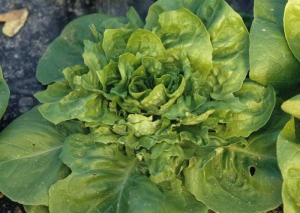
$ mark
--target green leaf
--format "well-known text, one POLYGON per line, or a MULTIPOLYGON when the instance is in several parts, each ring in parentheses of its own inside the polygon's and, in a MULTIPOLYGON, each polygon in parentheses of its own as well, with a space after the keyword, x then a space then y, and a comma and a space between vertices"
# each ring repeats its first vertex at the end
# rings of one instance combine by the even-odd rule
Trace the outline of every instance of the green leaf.
POLYGON ((285 7, 284 16, 284 30, 286 39, 291 50, 299 62, 300 60, 300 30, 298 26, 300 25, 300 18, 299 14, 300 6, 300 1, 298 0, 288 0, 288 1, 285 7))
POLYGON ((210 36, 201 20, 194 14, 183 7, 182 9, 167 12, 160 14, 157 26, 152 31, 159 36, 162 41, 164 46, 166 49, 168 57, 168 62, 171 62, 182 59, 181 58, 182 51, 185 51, 193 69, 197 78, 198 84, 203 84, 209 72, 212 68, 212 45, 210 40, 210 36))
POLYGON ((62 162, 59 157, 65 137, 71 132, 80 132, 81 130, 76 123, 72 122, 67 126, 63 124, 60 126, 55 126, 42 118, 36 107, 18 118, 0 133, 0 191, 13 200, 20 203, 28 205, 48 205, 48 191, 51 185, 58 180, 66 177, 70 171, 62 162))
POLYGON ((208 209, 206 205, 197 200, 196 200, 195 196, 194 196, 189 192, 185 189, 183 191, 183 196, 185 197, 187 209, 187 213, 207 213, 208 211, 208 209))
POLYGON ((1 65, 0 68, 0 119, 4 113, 6 109, 8 104, 9 98, 10 93, 9 88, 5 81, 3 77, 1 65))
POLYGON ((43 56, 40 60, 37 69, 37 79, 43 84, 48 84, 54 82, 63 78, 61 71, 67 67, 78 65, 83 65, 82 54, 84 47, 84 40, 96 40, 97 43, 102 37, 103 32, 107 29, 113 29, 121 27, 135 29, 141 26, 142 22, 133 8, 127 14, 128 18, 122 17, 115 17, 108 15, 98 13, 84 16, 72 21, 65 27, 60 36, 53 41, 47 48, 43 56))
POLYGON ((277 148, 278 163, 283 177, 283 184, 282 195, 284 210, 284 212, 300 212, 300 167, 299 163, 300 159, 300 143, 296 140, 296 135, 300 130, 299 125, 296 126, 296 119, 291 119, 286 125, 278 137, 277 148))
POLYGON ((118 56, 124 53, 125 51, 128 39, 131 35, 133 31, 132 29, 120 28, 118 29, 109 29, 105 30, 103 39, 103 43, 102 45, 105 52, 106 58, 109 59, 117 60, 118 56))
POLYGON ((142 28, 144 25, 144 23, 137 12, 133 7, 129 7, 131 8, 127 11, 126 15, 129 21, 129 22, 126 27, 130 29, 131 27, 131 29, 135 29, 142 28))
POLYGON ((226 127, 223 131, 222 128, 218 133, 225 138, 229 138, 234 136, 238 136, 247 137, 253 132, 257 130, 267 123, 270 117, 275 105, 275 100, 276 98, 274 90, 271 86, 265 87, 261 85, 254 82, 249 81, 245 81, 245 82, 240 90, 234 93, 235 96, 239 98, 242 103, 248 107, 241 112, 234 112, 229 123, 226 123, 226 127))
POLYGON ((49 213, 49 208, 45 206, 34 206, 24 205, 24 210, 25 208, 26 213, 49 213))
POLYGON ((288 113, 297 118, 300 119, 300 94, 298 95, 297 95, 284 102, 281 107, 282 107, 282 110, 286 112, 287 113, 288 113))
POLYGON ((40 103, 50 103, 55 102, 61 100, 61 99, 72 91, 67 80, 63 79, 58 81, 57 82, 50 85, 48 85, 47 89, 43 91, 38 92, 34 94, 34 97, 38 99, 40 103))
POLYGON ((277 136, 275 131, 275 137, 271 137, 267 134, 261 134, 261 137, 257 137, 250 140, 248 145, 238 144, 233 144, 228 146, 220 147, 215 150, 215 156, 201 169, 199 163, 191 158, 189 168, 184 170, 185 180, 185 184, 187 188, 198 200, 202 202, 209 208, 217 212, 232 213, 237 213, 241 212, 245 213, 262 212, 273 209, 281 204, 281 176, 277 164, 275 145, 277 136))
POLYGON ((159 174, 159 175, 154 176, 150 176, 151 180, 159 187, 161 191, 168 200, 168 201, 172 201, 177 208, 177 209, 187 213, 207 213, 208 209, 204 204, 196 200, 196 198, 182 186, 182 181, 175 176, 173 169, 171 164, 175 161, 169 164, 169 168, 165 170, 164 171, 164 172, 159 174))
POLYGON ((159 15, 165 11, 177 10, 178 9, 185 8, 197 15, 204 24, 210 34, 210 38, 213 48, 213 68, 210 73, 206 84, 200 89, 205 90, 215 99, 223 100, 227 94, 234 92, 240 89, 243 81, 249 69, 248 55, 249 39, 248 32, 241 17, 223 0, 216 0, 204 1, 192 0, 188 1, 182 0, 176 0, 170 1, 166 0, 156 1, 150 8, 146 20, 145 29, 151 30, 156 27, 159 19, 159 15))
MULTIPOLYGON (((300 82, 300 63, 294 56, 289 47, 285 38, 283 26, 283 16, 284 10, 287 0, 263 0, 265 1, 256 0, 254 6, 254 20, 250 32, 250 78, 259 83, 265 85, 272 85, 277 92, 283 92, 300 82)), ((297 26, 292 29, 296 30, 297 26)))
POLYGON ((127 43, 126 49, 125 52, 128 52, 133 54, 137 56, 137 57, 144 56, 148 56, 153 57, 160 61, 165 61, 167 56, 166 51, 159 37, 153 33, 147 30, 142 29, 138 29, 132 34, 127 43))
POLYGON ((84 135, 76 134, 69 137, 66 141, 60 158, 71 168, 72 172, 66 179, 59 181, 50 188, 50 212, 79 212, 130 212, 134 213, 143 212, 179 212, 166 198, 149 178, 139 172, 143 165, 135 156, 128 156, 121 152, 121 148, 116 145, 105 145, 87 140, 84 135))
POLYGON ((121 119, 114 113, 108 111, 108 105, 107 100, 103 99, 100 94, 95 93, 81 89, 75 90, 71 92, 66 96, 59 101, 51 103, 46 103, 39 107, 39 109, 43 117, 55 124, 57 124, 63 121, 74 119, 78 119, 82 121, 91 122, 101 122, 113 124, 116 120, 121 119))
POLYGON ((38 64, 37 71, 36 75, 38 80, 43 84, 48 84, 63 78, 61 71, 67 67, 77 65, 83 65, 82 57, 81 57, 84 47, 83 41, 86 39, 91 39, 94 37, 92 32, 89 28, 89 25, 93 24, 98 27, 103 21, 111 18, 111 16, 102 14, 92 14, 84 16, 72 21, 65 27, 60 36, 53 41, 47 48, 43 56, 40 60, 38 64))

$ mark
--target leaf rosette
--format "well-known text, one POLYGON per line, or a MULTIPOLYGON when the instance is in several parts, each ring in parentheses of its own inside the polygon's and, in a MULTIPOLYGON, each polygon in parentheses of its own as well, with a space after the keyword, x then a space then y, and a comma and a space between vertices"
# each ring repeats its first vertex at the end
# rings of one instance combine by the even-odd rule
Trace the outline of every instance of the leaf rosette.
MULTIPOLYGON (((98 200, 97 206, 89 202, 81 206, 84 212, 103 208, 107 205, 115 212, 137 212, 145 203, 139 204, 137 194, 130 198, 134 187, 139 187, 150 194, 145 201, 162 199, 166 202, 160 206, 173 212, 176 206, 179 212, 193 212, 190 208, 195 207, 207 210, 205 205, 213 209, 219 209, 208 201, 210 197, 203 197, 200 192, 204 187, 191 177, 196 174, 201 177, 202 173, 209 170, 212 164, 235 155, 240 156, 246 154, 251 164, 255 152, 247 150, 259 142, 248 146, 247 138, 253 132, 264 126, 270 117, 275 104, 275 94, 273 89, 245 79, 249 68, 248 59, 248 51, 249 43, 248 32, 241 18, 223 0, 185 2, 177 0, 172 3, 165 1, 159 1, 150 7, 145 26, 133 9, 129 11, 126 19, 108 18, 99 25, 90 25, 92 37, 77 45, 77 50, 71 48, 67 31, 61 37, 70 51, 76 53, 82 48, 83 62, 72 56, 76 62, 55 75, 47 73, 46 64, 51 49, 39 63, 38 76, 44 82, 55 81, 46 90, 35 95, 42 104, 38 109, 44 118, 55 124, 70 120, 79 120, 88 130, 89 134, 73 134, 66 139, 60 158, 72 171, 71 175, 50 187, 50 210, 57 211, 63 201, 56 199, 56 195, 78 190, 74 180, 80 181, 83 192, 98 200), (112 194, 110 203, 92 192, 98 186, 100 194, 107 190, 112 194), (118 176, 124 178, 121 183, 116 181, 105 188, 106 181, 118 176), (134 202, 131 206, 125 202, 123 196, 134 202), (87 181, 96 185, 89 189, 87 181), (229 155, 219 150, 231 150, 229 155), (98 182, 93 178, 98 176, 103 182, 98 182), (199 191, 191 189, 196 185, 199 187, 199 191), (110 164, 114 171, 107 171, 110 164), (188 189, 181 189, 184 184, 188 189), (135 183, 140 179, 140 184, 135 183)), ((239 189, 240 184, 234 183, 236 191, 232 196, 224 190, 224 205, 230 202, 236 194, 249 190, 256 191, 257 185, 245 185, 246 189, 239 189)), ((71 194, 64 199, 73 199, 71 206, 81 199, 71 194)), ((232 164, 224 164, 230 174, 235 170, 232 164)), ((211 190, 220 191, 216 184, 206 185, 211 190)), ((273 162, 273 156, 266 156, 266 165, 273 162)), ((240 205, 231 207, 238 209, 243 207, 244 201, 240 205)), ((52 47, 60 44, 61 40, 56 40, 52 47)), ((277 199, 270 204, 272 206, 278 203, 277 199)), ((226 179, 220 185, 228 183, 226 179)))

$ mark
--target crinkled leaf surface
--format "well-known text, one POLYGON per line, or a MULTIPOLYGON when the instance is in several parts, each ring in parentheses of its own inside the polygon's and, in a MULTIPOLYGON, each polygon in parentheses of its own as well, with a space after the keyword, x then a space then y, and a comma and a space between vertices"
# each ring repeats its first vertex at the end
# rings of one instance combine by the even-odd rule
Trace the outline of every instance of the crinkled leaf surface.
POLYGON ((71 168, 72 172, 66 179, 59 181, 50 188, 50 212, 72 212, 76 213, 87 212, 144 212, 181 212, 163 195, 159 189, 148 177, 140 173, 144 165, 134 156, 125 155, 118 145, 104 145, 100 143, 95 143, 89 140, 86 136, 79 134, 74 134, 67 139, 63 148, 61 159, 71 168))
POLYGON ((300 163, 299 165, 300 159, 300 145, 299 138, 295 135, 299 134, 300 129, 299 124, 299 119, 291 119, 286 125, 278 137, 277 148, 278 163, 283 177, 283 183, 282 196, 284 207, 284 212, 300 212, 300 163))
POLYGON ((81 131, 76 124, 71 123, 67 126, 55 126, 43 118, 36 107, 14 121, 0 133, 0 191, 13 200, 28 205, 48 205, 48 191, 51 185, 55 183, 56 181, 65 177, 69 174, 69 170, 62 162, 59 157, 63 144, 63 142, 69 131, 81 131))
POLYGON ((223 0, 200 1, 194 0, 191 1, 177 0, 172 1, 163 0, 155 2, 150 8, 146 20, 145 28, 150 30, 154 29, 159 21, 159 15, 165 11, 169 11, 182 8, 186 8, 199 17, 209 32, 213 48, 213 68, 206 79, 206 83, 203 89, 208 91, 212 97, 219 100, 223 98, 229 93, 239 90, 246 75, 249 69, 248 58, 248 49, 249 43, 248 32, 240 16, 223 0))
POLYGON ((294 54, 296 58, 300 61, 300 28, 298 27, 300 24, 300 14, 299 16, 300 10, 300 1, 298 0, 288 0, 288 1, 285 7, 284 16, 284 30, 286 39, 291 50, 294 54))
POLYGON ((127 16, 129 18, 121 17, 114 17, 109 15, 103 14, 93 14, 84 16, 70 22, 64 29, 59 37, 57 38, 49 45, 39 63, 37 69, 37 73, 36 75, 39 81, 43 84, 48 84, 56 81, 63 78, 61 71, 67 67, 77 65, 83 65, 82 54, 84 47, 84 40, 87 39, 91 40, 96 39, 96 40, 103 36, 102 34, 106 28, 113 29, 121 27, 128 27, 133 29, 136 28, 141 27, 142 22, 133 8, 128 11, 127 16), (90 25, 91 29, 88 29, 90 25), (100 33, 99 35, 97 29, 100 33))
POLYGON ((251 142, 247 148, 241 145, 233 145, 226 147, 221 147, 216 149, 216 156, 201 170, 197 164, 191 164, 189 168, 185 170, 185 183, 188 190, 199 200, 215 211, 232 213, 245 212, 249 213, 266 211, 275 208, 281 204, 281 178, 276 159, 275 150, 271 151, 274 147, 274 141, 269 142, 267 137, 257 139, 251 142), (260 143, 270 143, 263 145, 260 143), (254 175, 250 173, 255 171, 254 175))
POLYGON ((45 118, 55 124, 57 124, 63 121, 78 118, 85 121, 96 121, 100 118, 103 113, 101 110, 103 101, 99 98, 97 94, 81 89, 82 90, 76 90, 71 92, 58 102, 50 103, 46 103, 39 107, 39 109, 42 113, 45 118))
POLYGON ((233 94, 241 100, 241 102, 247 106, 247 108, 241 112, 233 113, 232 117, 232 121, 226 125, 225 131, 220 131, 219 133, 223 138, 227 138, 231 137, 236 136, 248 137, 252 132, 257 130, 267 123, 271 115, 273 109, 275 105, 275 94, 274 90, 271 86, 265 87, 257 83, 249 81, 245 81, 241 89, 233 94))
MULTIPOLYGON (((263 0, 265 1, 256 0, 254 6, 254 20, 250 32, 250 78, 259 83, 265 85, 272 85, 277 92, 281 92, 296 85, 300 80, 300 64, 291 51, 285 38, 283 26, 283 16, 284 10, 287 0, 263 0)), ((298 30, 295 26, 293 30, 298 30)))
POLYGON ((191 65, 197 73, 197 79, 201 85, 205 82, 200 82, 205 80, 209 72, 212 68, 212 46, 210 40, 210 36, 201 20, 194 14, 186 9, 185 8, 173 11, 166 12, 159 15, 158 25, 153 30, 160 38, 162 40, 163 44, 166 49, 168 57, 168 61, 178 60, 183 49, 185 50, 190 61, 191 65), (192 26, 188 23, 193 23, 193 26, 192 26))
POLYGON ((2 69, 0 66, 0 118, 1 118, 5 111, 8 104, 10 92, 8 86, 5 81, 2 74, 2 69))
POLYGON ((258 212, 262 212, 273 209, 281 204, 281 187, 282 181, 280 172, 277 165, 276 152, 276 146, 277 136, 290 116, 284 113, 280 109, 281 102, 279 100, 269 121, 264 128, 250 136, 247 142, 238 143, 238 141, 231 144, 221 143, 217 143, 213 141, 205 147, 200 147, 196 152, 195 159, 190 159, 190 167, 184 170, 186 188, 199 200, 215 211, 220 212, 229 213, 250 212, 248 213, 258 212))

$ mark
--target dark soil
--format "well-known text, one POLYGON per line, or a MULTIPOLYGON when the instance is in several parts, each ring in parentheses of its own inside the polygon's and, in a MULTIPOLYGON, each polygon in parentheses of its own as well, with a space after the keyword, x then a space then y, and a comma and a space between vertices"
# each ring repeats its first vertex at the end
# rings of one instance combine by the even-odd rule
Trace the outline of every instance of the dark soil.
POLYGON ((19 204, 15 202, 10 201, 8 198, 4 196, 5 197, 0 198, 0 213, 25 213, 25 211, 22 205, 19 204))

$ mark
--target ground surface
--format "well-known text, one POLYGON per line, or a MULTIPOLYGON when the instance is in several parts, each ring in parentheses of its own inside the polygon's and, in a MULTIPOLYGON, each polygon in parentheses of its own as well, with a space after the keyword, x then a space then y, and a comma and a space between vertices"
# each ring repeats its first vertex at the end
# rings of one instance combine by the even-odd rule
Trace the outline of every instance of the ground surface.
MULTIPOLYGON (((27 23, 15 37, 11 38, 6 37, 0 31, 0 66, 2 66, 4 76, 9 86, 11 93, 9 105, 5 114, 0 122, 0 130, 9 124, 14 118, 27 111, 37 104, 37 100, 33 96, 34 93, 45 88, 37 82, 35 76, 35 72, 38 62, 46 48, 52 40, 58 36, 65 25, 75 18, 85 14, 100 12, 118 15, 124 15, 130 6, 134 6, 143 18, 146 16, 148 8, 155 0, 42 0, 29 0, 25 1, 21 0, 0 0, 0 14, 15 9, 28 8, 30 12, 27 23)), ((21 205, 11 201, 5 196, 0 196, 0 213, 26 213, 21 205)), ((253 6, 253 0, 227 0, 237 12, 242 12, 251 13, 253 6)), ((282 212, 279 208, 276 213, 282 212)), ((4 25, 1 24, 0 29, 4 25)))

